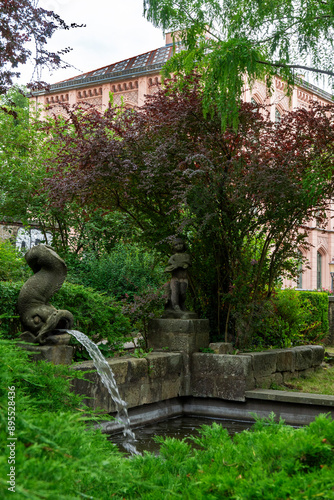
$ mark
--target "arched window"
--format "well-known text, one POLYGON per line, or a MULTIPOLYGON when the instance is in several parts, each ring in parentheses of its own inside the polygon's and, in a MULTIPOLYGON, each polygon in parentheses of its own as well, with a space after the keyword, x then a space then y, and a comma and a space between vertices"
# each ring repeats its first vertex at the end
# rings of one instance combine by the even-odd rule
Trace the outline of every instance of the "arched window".
POLYGON ((322 256, 320 252, 318 250, 317 255, 317 289, 321 289, 322 287, 322 256))

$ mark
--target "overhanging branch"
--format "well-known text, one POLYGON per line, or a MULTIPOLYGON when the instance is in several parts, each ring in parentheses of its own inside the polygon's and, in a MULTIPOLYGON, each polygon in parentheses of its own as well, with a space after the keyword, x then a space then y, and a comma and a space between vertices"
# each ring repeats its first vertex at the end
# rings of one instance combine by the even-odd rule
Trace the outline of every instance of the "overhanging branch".
POLYGON ((287 64, 264 61, 257 60, 256 62, 260 64, 276 67, 280 68, 301 69, 327 75, 332 76, 334 77, 334 72, 329 70, 323 70, 306 66, 295 64, 297 65, 291 65, 287 64))

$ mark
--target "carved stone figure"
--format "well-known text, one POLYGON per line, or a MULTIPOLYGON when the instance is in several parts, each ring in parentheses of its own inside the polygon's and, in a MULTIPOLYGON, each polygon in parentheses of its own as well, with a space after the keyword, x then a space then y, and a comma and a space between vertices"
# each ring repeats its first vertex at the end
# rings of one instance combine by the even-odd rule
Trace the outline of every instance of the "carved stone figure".
POLYGON ((26 253, 25 258, 28 264, 35 274, 29 278, 23 286, 18 297, 18 309, 22 325, 25 330, 20 337, 24 341, 41 344, 46 344, 63 343, 62 339, 63 335, 52 335, 52 333, 57 334, 57 329, 70 329, 74 321, 73 315, 68 310, 58 310, 48 303, 51 298, 61 287, 65 279, 67 272, 66 264, 53 249, 53 248, 47 245, 37 245, 32 248, 26 253))
POLYGON ((188 275, 187 270, 191 265, 191 256, 185 252, 185 245, 182 239, 177 238, 173 246, 174 253, 169 259, 167 267, 165 268, 165 272, 170 272, 172 276, 170 282, 165 285, 167 294, 167 301, 162 318, 181 318, 188 319, 191 317, 198 317, 195 313, 188 311, 185 306, 187 287, 188 289, 188 275))

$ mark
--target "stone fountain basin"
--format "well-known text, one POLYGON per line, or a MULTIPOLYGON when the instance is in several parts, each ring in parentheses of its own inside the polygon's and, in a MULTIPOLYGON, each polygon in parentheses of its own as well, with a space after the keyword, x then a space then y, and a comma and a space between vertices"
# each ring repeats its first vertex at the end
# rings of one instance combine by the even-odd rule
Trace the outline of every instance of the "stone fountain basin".
MULTIPOLYGON (((261 417, 267 417, 272 411, 291 425, 303 425, 309 423, 320 413, 331 413, 334 419, 334 396, 312 395, 281 391, 273 391, 269 389, 272 382, 284 381, 296 376, 302 376, 318 369, 322 362, 324 350, 323 346, 303 346, 290 349, 284 349, 240 355, 196 353, 190 354, 187 360, 182 352, 153 352, 142 358, 127 356, 107 360, 113 371, 122 397, 128 404, 131 425, 135 427, 156 421, 183 415, 196 415, 205 417, 247 420, 253 420, 252 412, 261 417)), ((88 406, 114 416, 116 409, 107 391, 102 384, 91 361, 87 361, 73 366, 73 370, 91 371, 85 375, 85 380, 75 380, 73 386, 74 392, 86 396, 85 402, 88 406)), ((102 426, 104 432, 117 432, 117 423, 108 423, 102 426)))

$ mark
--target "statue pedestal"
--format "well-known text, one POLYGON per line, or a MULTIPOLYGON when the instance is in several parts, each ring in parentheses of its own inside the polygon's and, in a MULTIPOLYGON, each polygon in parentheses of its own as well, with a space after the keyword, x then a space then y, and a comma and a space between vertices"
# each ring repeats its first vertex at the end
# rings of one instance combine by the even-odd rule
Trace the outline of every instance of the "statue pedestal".
POLYGON ((32 361, 41 361, 41 360, 53 363, 54 365, 61 364, 69 365, 72 363, 73 351, 73 347, 66 345, 40 345, 22 344, 18 344, 21 348, 26 350, 31 353, 29 357, 32 361))
POLYGON ((155 351, 176 352, 183 352, 189 355, 200 350, 202 348, 207 348, 209 344, 209 320, 197 319, 168 319, 161 318, 150 320, 148 328, 148 346, 155 351))
POLYGON ((202 348, 207 348, 209 344, 209 320, 197 319, 162 319, 153 319, 149 321, 148 330, 148 347, 155 351, 174 352, 182 352, 185 372, 184 382, 181 395, 189 394, 190 386, 190 364, 191 356, 194 352, 198 352, 202 348))

